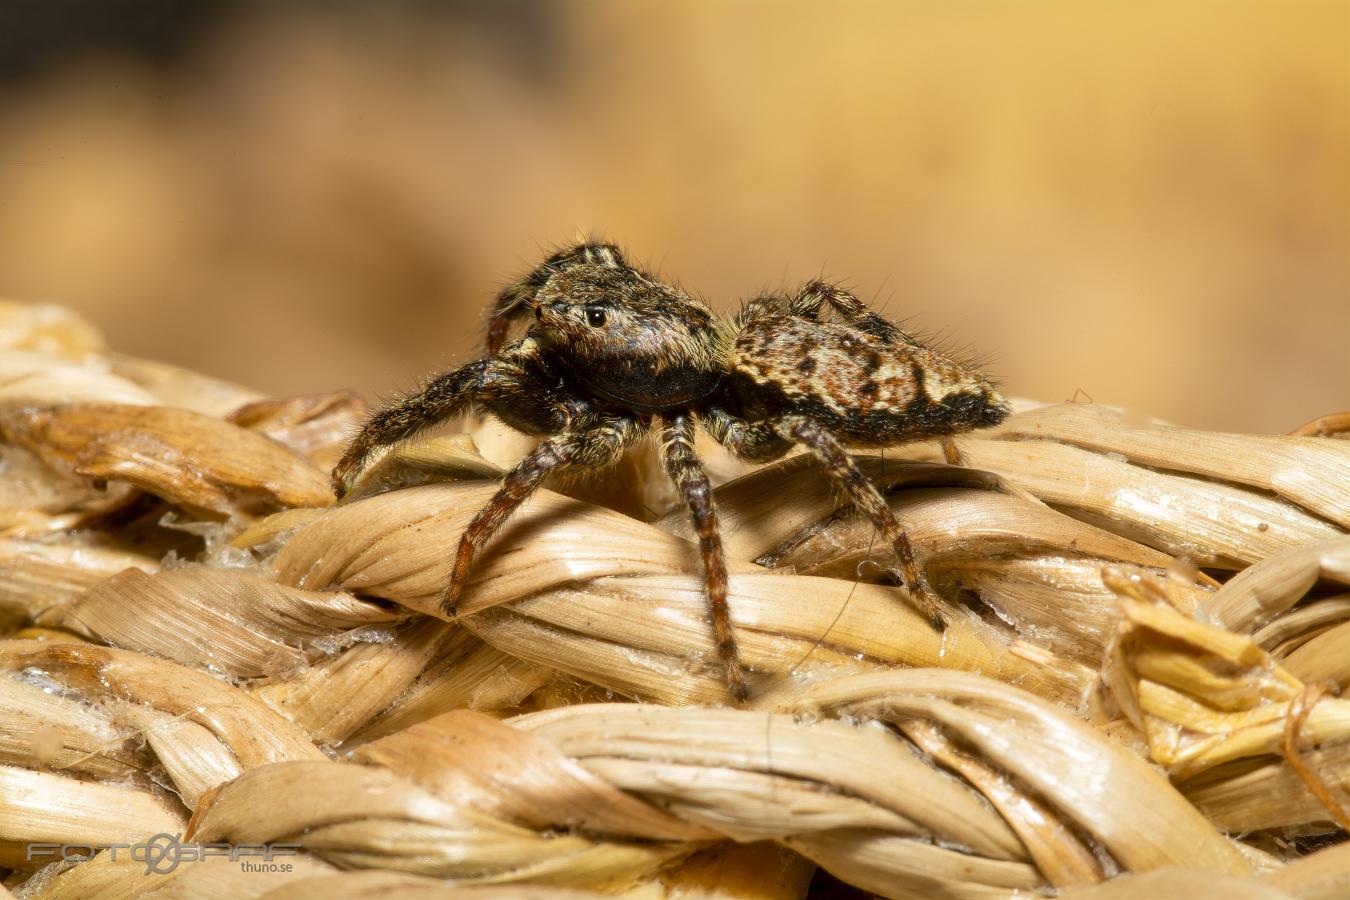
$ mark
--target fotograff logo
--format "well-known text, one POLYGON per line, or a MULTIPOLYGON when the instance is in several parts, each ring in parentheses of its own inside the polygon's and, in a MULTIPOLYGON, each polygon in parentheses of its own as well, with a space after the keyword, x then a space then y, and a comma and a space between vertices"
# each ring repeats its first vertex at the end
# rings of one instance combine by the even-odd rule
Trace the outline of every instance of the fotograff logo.
POLYGON ((166 875, 176 870, 180 863, 197 861, 211 857, 225 858, 237 862, 255 858, 269 863, 276 857, 297 855, 301 845, 296 843, 238 844, 222 842, 202 843, 181 841, 181 834, 159 833, 144 841, 133 843, 78 844, 38 843, 27 844, 26 860, 56 859, 75 861, 87 861, 100 851, 107 850, 115 862, 120 851, 128 852, 132 859, 146 864, 145 874, 166 875))

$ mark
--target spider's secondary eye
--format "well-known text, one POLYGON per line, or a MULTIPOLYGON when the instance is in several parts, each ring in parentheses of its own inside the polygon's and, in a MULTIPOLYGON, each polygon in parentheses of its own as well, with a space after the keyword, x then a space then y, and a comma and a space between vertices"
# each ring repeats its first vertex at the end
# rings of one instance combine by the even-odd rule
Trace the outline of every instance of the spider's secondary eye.
POLYGON ((604 325, 606 320, 606 314, 604 308, 595 306, 591 306, 586 308, 586 313, 588 324, 593 327, 599 327, 604 325))

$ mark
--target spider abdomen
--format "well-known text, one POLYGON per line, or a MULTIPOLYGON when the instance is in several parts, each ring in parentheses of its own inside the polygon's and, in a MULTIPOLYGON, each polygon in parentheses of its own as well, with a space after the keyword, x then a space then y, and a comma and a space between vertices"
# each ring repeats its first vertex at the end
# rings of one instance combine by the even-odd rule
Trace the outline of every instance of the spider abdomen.
POLYGON ((881 334, 849 324, 816 322, 793 316, 763 316, 745 326, 737 337, 730 357, 731 389, 747 409, 777 414, 794 413, 808 415, 853 446, 883 446, 946 435, 997 424, 1007 415, 1007 404, 983 375, 899 333, 881 334))

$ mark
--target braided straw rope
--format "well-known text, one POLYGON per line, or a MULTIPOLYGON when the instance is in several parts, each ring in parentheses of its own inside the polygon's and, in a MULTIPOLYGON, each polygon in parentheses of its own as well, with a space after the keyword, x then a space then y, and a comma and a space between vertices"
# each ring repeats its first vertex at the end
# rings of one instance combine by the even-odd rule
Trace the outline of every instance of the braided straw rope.
POLYGON ((751 471, 706 446, 731 561, 730 607, 755 694, 748 706, 727 706, 706 619, 697 551, 647 448, 610 472, 543 490, 492 543, 474 572, 455 623, 435 615, 455 541, 524 440, 488 423, 391 452, 364 476, 351 501, 334 508, 325 475, 363 408, 347 393, 275 400, 183 370, 109 353, 92 327, 57 307, 0 306, 0 864, 11 892, 30 897, 671 897, 805 897, 815 871, 884 897, 1138 896, 1331 897, 1350 890, 1350 845, 1324 846, 1350 823, 1350 704, 1334 695, 1350 678, 1350 449, 1333 414, 1291 436, 1215 434, 1141 423, 1096 405, 1026 406, 1001 428, 959 441, 965 467, 945 466, 935 446, 859 456, 910 533, 930 580, 952 603, 952 627, 938 635, 893 586, 870 530, 803 456, 751 471), (173 859, 97 846, 173 840, 183 845, 297 845, 262 872, 226 855, 173 859), (62 845, 89 846, 92 859, 58 859, 62 845))

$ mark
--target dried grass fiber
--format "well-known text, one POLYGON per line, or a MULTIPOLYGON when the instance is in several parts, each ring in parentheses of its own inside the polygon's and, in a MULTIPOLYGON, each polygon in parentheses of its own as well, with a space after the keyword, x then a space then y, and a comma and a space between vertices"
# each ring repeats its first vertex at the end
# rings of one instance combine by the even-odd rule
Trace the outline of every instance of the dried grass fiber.
POLYGON ((436 602, 456 539, 526 440, 485 421, 396 450, 368 472, 350 501, 334 507, 325 474, 364 408, 350 393, 273 399, 178 368, 108 353, 94 328, 58 308, 0 304, 0 866, 7 889, 23 897, 224 897, 803 898, 817 869, 881 897, 1336 897, 1350 892, 1350 702, 1337 697, 1350 672, 1350 417, 1334 411, 1290 435, 1217 434, 1134 420, 1099 404, 1023 405, 1003 427, 958 441, 965 465, 946 465, 936 445, 859 456, 910 533, 929 579, 948 601, 953 626, 937 635, 885 575, 871 530, 802 456, 752 470, 706 446, 731 563, 731 611, 755 695, 745 707, 727 706, 704 611, 697 549, 648 448, 601 476, 550 485, 489 546, 453 622, 439 619, 436 602), (286 872, 254 872, 225 857, 159 870, 105 849, 85 862, 29 858, 32 843, 127 844, 166 834, 197 842, 300 844, 286 872))

